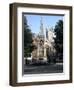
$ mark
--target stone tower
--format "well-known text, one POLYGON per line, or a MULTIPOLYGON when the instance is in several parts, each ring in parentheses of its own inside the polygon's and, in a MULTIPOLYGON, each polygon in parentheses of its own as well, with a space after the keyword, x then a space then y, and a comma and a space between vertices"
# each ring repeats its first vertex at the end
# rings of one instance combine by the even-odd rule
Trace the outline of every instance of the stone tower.
POLYGON ((44 29, 43 22, 43 18, 41 16, 40 25, 40 29, 39 36, 43 38, 44 38, 44 29))
POLYGON ((44 46, 45 40, 45 36, 43 23, 43 18, 41 16, 40 25, 40 30, 38 38, 39 38, 38 46, 37 53, 39 59, 41 59, 45 60, 46 56, 46 47, 44 46))

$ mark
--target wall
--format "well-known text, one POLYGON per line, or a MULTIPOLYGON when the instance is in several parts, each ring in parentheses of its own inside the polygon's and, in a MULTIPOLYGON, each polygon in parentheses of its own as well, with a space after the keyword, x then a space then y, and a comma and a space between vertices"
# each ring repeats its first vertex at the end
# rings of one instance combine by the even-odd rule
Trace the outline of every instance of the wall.
MULTIPOLYGON (((39 90, 39 89, 43 90, 47 89, 45 90, 60 90, 58 89, 63 90, 67 90, 65 89, 73 90, 74 86, 74 82, 73 83, 71 84, 65 84, 51 85, 34 86, 18 87, 13 87, 9 86, 8 81, 9 83, 9 3, 16 2, 24 2, 25 4, 25 2, 29 3, 27 2, 32 3, 39 3, 50 4, 54 4, 59 5, 57 4, 62 5, 72 5, 74 8, 74 0, 0 0, 0 90, 7 90, 5 89, 10 90, 35 90, 33 89, 39 90)), ((74 17, 73 20, 74 22, 74 17)), ((73 82, 74 80, 73 78, 73 82)), ((74 16, 74 13, 73 14, 74 16)), ((74 27, 73 28, 74 30, 74 27)), ((74 65, 74 62, 73 63, 74 65)), ((74 66, 73 67, 74 69, 74 66)))

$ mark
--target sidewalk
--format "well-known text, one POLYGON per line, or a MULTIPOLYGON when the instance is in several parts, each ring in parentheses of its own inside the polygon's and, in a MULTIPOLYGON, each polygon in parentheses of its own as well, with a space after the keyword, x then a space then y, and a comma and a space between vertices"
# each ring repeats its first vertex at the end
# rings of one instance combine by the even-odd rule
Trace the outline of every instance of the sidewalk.
POLYGON ((55 63, 57 64, 53 64, 43 65, 38 65, 40 66, 33 65, 25 66, 24 64, 24 74, 33 74, 46 73, 62 73, 63 71, 63 64, 61 63, 55 63))

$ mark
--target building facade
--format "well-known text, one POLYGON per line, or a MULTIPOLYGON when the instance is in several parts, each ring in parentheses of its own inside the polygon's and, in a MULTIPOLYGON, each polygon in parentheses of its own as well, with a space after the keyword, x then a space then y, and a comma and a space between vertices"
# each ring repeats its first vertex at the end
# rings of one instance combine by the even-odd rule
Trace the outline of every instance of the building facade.
POLYGON ((56 51, 54 47, 54 39, 53 38, 55 37, 54 33, 53 28, 45 28, 43 23, 43 19, 41 16, 40 24, 40 28, 39 33, 34 35, 33 38, 33 44, 36 48, 32 51, 32 60, 37 62, 38 61, 44 62, 42 61, 47 62, 48 58, 48 54, 49 56, 54 54, 56 51))

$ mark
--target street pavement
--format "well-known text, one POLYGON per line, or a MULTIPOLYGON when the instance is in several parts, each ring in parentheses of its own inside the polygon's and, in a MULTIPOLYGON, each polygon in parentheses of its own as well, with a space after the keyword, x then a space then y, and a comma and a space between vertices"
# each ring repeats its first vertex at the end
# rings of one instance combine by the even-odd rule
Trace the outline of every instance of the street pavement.
POLYGON ((63 73, 63 63, 55 63, 57 64, 52 64, 38 65, 24 65, 24 74, 35 74, 48 73, 63 73))

